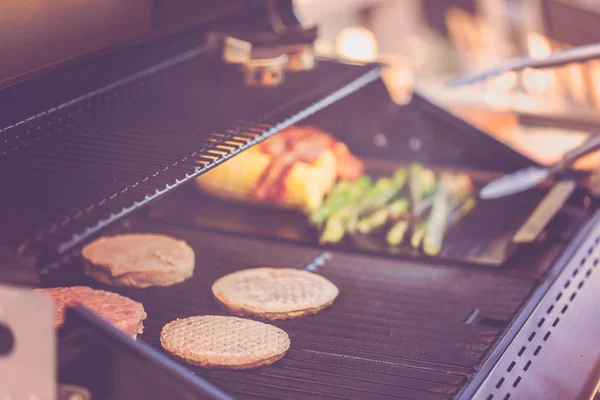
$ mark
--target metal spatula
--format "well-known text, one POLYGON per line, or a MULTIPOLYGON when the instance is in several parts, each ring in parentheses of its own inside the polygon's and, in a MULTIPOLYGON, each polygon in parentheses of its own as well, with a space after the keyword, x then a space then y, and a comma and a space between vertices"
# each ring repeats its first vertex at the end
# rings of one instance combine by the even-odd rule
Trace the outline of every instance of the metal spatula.
POLYGON ((506 72, 522 70, 526 68, 531 68, 540 69, 560 66, 576 62, 584 62, 600 58, 600 44, 591 44, 593 45, 578 46, 554 53, 544 58, 536 58, 526 57, 514 59, 488 70, 482 72, 466 75, 452 81, 447 84, 450 87, 458 87, 482 81, 506 72))
POLYGON ((530 167, 504 176, 489 183, 480 190, 480 199, 491 199, 503 197, 525 191, 536 186, 543 181, 554 176, 559 173, 569 169, 579 158, 596 150, 600 149, 600 135, 594 135, 580 146, 567 152, 560 161, 548 168, 538 167, 530 167))

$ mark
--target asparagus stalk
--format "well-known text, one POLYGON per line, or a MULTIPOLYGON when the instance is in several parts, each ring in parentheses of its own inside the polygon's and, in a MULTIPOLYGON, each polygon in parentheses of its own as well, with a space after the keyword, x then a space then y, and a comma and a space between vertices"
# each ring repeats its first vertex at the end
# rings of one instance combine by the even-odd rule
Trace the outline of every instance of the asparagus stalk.
POLYGON ((353 182, 343 181, 337 184, 331 194, 326 200, 324 204, 319 208, 311 213, 310 218, 311 223, 317 226, 320 226, 337 211, 353 201, 355 201, 362 196, 370 185, 371 181, 368 176, 364 176, 353 182))
POLYGON ((409 227, 409 223, 407 219, 398 221, 391 227, 386 236, 386 241, 388 245, 393 246, 397 246, 402 243, 409 227))
POLYGON ((398 169, 391 178, 380 178, 361 200, 355 209, 353 214, 348 223, 348 228, 352 233, 357 227, 358 221, 367 214, 375 212, 382 208, 396 196, 403 188, 407 180, 408 175, 406 169, 398 169))
POLYGON ((359 220, 356 226, 357 230, 362 233, 365 234, 375 231, 383 227, 390 220, 396 220, 405 215, 408 211, 409 205, 407 199, 401 198, 391 203, 384 208, 381 209, 374 212, 368 216, 359 220))
POLYGON ((383 178, 379 179, 373 188, 364 199, 361 203, 359 211, 359 215, 380 209, 390 201, 401 191, 405 184, 407 179, 407 171, 404 169, 397 169, 392 178, 383 178))
POLYGON ((409 210, 409 204, 408 200, 404 198, 400 198, 400 199, 393 201, 387 208, 389 212, 389 216, 392 220, 396 220, 402 217, 406 216, 409 210))
POLYGON ((450 196, 448 184, 447 180, 441 179, 440 184, 435 196, 431 212, 427 221, 425 235, 423 239, 423 249, 424 253, 431 256, 439 254, 441 250, 444 233, 448 222, 448 218, 450 211, 450 196))
POLYGON ((421 223, 417 224, 413 231, 411 238, 411 246, 416 249, 420 248, 422 242, 426 232, 426 228, 427 226, 426 222, 419 222, 421 223))
POLYGON ((427 222, 427 230, 423 242, 423 250, 425 254, 432 256, 438 255, 442 248, 443 238, 451 223, 455 223, 470 211, 474 205, 474 199, 469 197, 471 190, 471 182, 469 177, 465 175, 450 175, 446 174, 441 177, 438 192, 437 190, 431 212, 427 222))
POLYGON ((348 224, 351 219, 355 214, 355 211, 358 203, 370 184, 370 178, 363 179, 364 177, 358 180, 363 182, 359 182, 349 190, 346 193, 343 204, 339 202, 339 207, 335 208, 326 220, 324 228, 320 238, 320 243, 336 243, 342 240, 347 230, 348 224))
POLYGON ((429 195, 428 197, 421 199, 421 200, 418 205, 413 205, 413 213, 412 215, 414 219, 418 219, 420 218, 427 213, 427 212, 432 206, 435 195, 429 195))
POLYGON ((363 234, 367 234, 385 225, 389 215, 388 211, 385 208, 380 210, 376 211, 367 217, 359 221, 356 225, 357 230, 363 234))
POLYGON ((320 240, 320 244, 331 243, 336 243, 342 240, 346 232, 343 219, 337 218, 330 218, 326 223, 325 227, 321 235, 320 240))
POLYGON ((476 203, 475 198, 469 198, 463 203, 458 207, 455 208, 451 213, 448 220, 448 227, 449 227, 457 223, 473 209, 476 203))
POLYGON ((423 200, 435 192, 436 184, 436 179, 435 174, 432 170, 424 168, 422 165, 415 163, 410 165, 409 170, 409 190, 413 208, 413 217, 417 217, 427 208, 427 204, 422 204, 423 200))

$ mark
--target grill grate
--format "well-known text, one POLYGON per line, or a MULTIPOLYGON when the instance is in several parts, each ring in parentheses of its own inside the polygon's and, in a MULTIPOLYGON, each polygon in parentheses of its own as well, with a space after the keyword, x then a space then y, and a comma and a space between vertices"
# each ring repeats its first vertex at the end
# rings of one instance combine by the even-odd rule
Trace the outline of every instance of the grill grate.
POLYGON ((219 75, 213 64, 197 49, 111 86, 44 113, 35 118, 3 130, 4 146, 0 151, 0 169, 4 191, 0 201, 0 217, 5 227, 0 234, 0 242, 18 246, 24 243, 48 246, 51 252, 63 253, 113 221, 292 123, 307 116, 378 78, 379 65, 356 66, 322 59, 314 71, 291 74, 283 85, 274 89, 246 88, 219 75), (232 121, 239 121, 236 126, 231 126, 232 121))
MULTIPOLYGON (((331 308, 315 316, 273 323, 290 334, 292 346, 288 354, 277 364, 254 371, 205 370, 189 366, 193 371, 236 397, 245 399, 266 398, 306 399, 310 398, 381 399, 397 398, 416 399, 448 399, 454 397, 484 359, 502 333, 502 328, 464 322, 473 309, 478 309, 482 316, 510 320, 535 284, 533 280, 500 276, 492 271, 430 266, 413 261, 392 261, 360 255, 335 252, 324 258, 319 250, 283 243, 274 243, 225 234, 178 228, 160 228, 160 232, 186 240, 196 251, 197 263, 194 277, 180 285, 168 288, 152 288, 143 290, 124 288, 117 291, 143 303, 148 314, 144 333, 139 339, 160 348, 159 336, 162 326, 173 319, 205 314, 225 314, 214 301, 210 289, 211 284, 221 276, 240 269, 261 266, 293 267, 313 270, 327 277, 340 288, 340 296, 331 308)), ((86 283, 97 287, 114 290, 80 278, 80 262, 75 257, 70 266, 56 270, 57 280, 61 285, 86 283)))

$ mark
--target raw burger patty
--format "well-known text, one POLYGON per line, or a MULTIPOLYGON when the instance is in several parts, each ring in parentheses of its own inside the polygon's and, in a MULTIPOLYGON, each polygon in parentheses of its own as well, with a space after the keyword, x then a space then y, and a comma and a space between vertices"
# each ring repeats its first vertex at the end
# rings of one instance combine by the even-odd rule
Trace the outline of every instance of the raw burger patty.
POLYGON ((291 345, 288 335, 282 330, 274 326, 260 322, 235 317, 221 316, 195 316, 170 322, 163 327, 160 338, 161 344, 166 350, 193 365, 209 368, 248 369, 272 364, 282 358, 291 345))
POLYGON ((153 286, 167 286, 179 283, 192 276, 195 262, 195 256, 193 251, 187 243, 168 236, 151 234, 125 234, 108 237, 103 237, 85 246, 82 251, 82 255, 85 261, 85 272, 93 278, 105 284, 121 286, 130 286, 142 288, 153 286))
POLYGON ((225 276, 216 281, 212 287, 213 294, 221 305, 233 314, 240 315, 247 315, 270 320, 294 318, 310 314, 314 314, 331 305, 339 294, 338 288, 324 277, 307 271, 285 268, 257 268, 239 271, 225 276))
POLYGON ((64 323, 64 318, 65 308, 74 306, 80 304, 128 335, 134 338, 143 331, 143 321, 147 315, 142 304, 133 300, 115 293, 99 290, 95 290, 88 287, 78 286, 74 287, 62 287, 43 289, 36 289, 36 291, 48 295, 53 301, 55 306, 56 324, 60 328, 64 323))

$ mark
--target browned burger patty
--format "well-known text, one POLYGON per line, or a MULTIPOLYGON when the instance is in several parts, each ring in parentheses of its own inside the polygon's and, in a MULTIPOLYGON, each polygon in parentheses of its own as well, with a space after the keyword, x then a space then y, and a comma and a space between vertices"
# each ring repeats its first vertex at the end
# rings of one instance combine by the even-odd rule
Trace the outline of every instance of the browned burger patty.
POLYGON ((84 266, 86 274, 99 281, 106 284, 120 286, 130 286, 144 288, 151 286, 167 286, 182 282, 192 276, 195 262, 194 252, 187 243, 168 236, 152 234, 125 234, 108 237, 103 237, 85 246, 81 252, 85 262, 84 266))
POLYGON ((64 323, 64 317, 65 309, 77 305, 81 305, 93 312, 117 328, 135 339, 138 333, 141 333, 143 329, 143 321, 147 315, 142 304, 133 300, 118 294, 82 286, 77 286, 73 287, 62 287, 43 289, 37 289, 35 291, 48 295, 53 301, 55 307, 56 323, 57 327, 61 327, 64 323))
POLYGON ((160 338, 163 348, 182 359, 191 364, 207 368, 248 369, 272 364, 282 358, 291 345, 288 335, 282 330, 272 325, 256 321, 234 317, 222 316, 195 316, 170 322, 163 327, 160 338))
POLYGON ((222 277, 213 284, 212 291, 218 302, 231 313, 242 316, 252 316, 257 318, 274 320, 295 318, 316 313, 331 305, 339 294, 339 290, 332 282, 317 274, 301 270, 286 268, 255 268, 239 271, 222 277))

